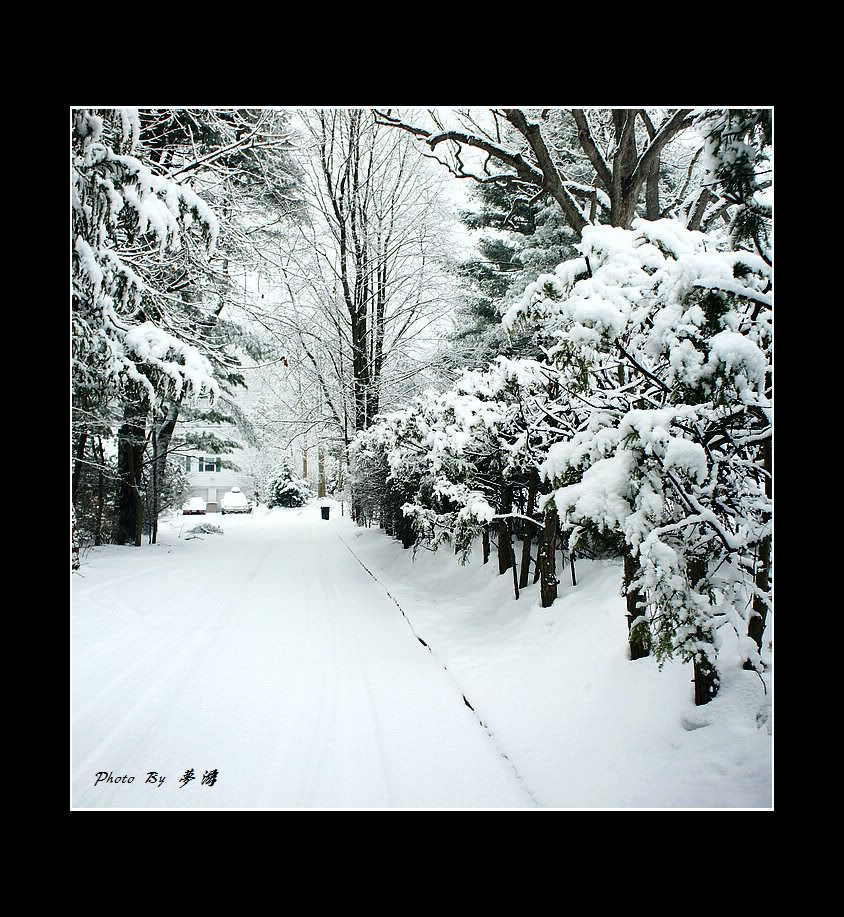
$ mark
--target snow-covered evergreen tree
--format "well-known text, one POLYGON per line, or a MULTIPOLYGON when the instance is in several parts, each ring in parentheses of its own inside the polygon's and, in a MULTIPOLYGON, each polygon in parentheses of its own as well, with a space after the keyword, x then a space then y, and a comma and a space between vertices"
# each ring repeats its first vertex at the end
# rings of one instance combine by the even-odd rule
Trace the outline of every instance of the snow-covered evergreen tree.
POLYGON ((755 246, 757 252, 770 263, 770 233, 772 214, 772 156, 773 122, 771 109, 725 109, 705 112, 699 119, 700 128, 706 136, 703 165, 705 183, 712 196, 718 196, 729 210, 729 233, 734 248, 744 244, 755 246))
POLYGON ((229 109, 76 110, 73 115, 73 198, 74 298, 73 303, 75 480, 93 442, 117 433, 119 482, 114 536, 118 542, 139 541, 144 510, 142 492, 150 479, 153 536, 174 428, 189 397, 205 395, 232 413, 232 389, 244 383, 239 363, 244 352, 259 358, 253 338, 221 311, 236 298, 231 278, 233 265, 254 263, 257 244, 269 243, 280 222, 296 209, 294 171, 285 151, 284 113, 229 109))
POLYGON ((199 250, 213 251, 219 231, 217 216, 187 184, 180 184, 155 171, 135 153, 140 139, 140 118, 136 109, 93 111, 81 108, 73 113, 73 376, 76 399, 91 402, 95 392, 101 402, 118 397, 123 404, 118 462, 121 481, 117 541, 131 539, 139 544, 143 514, 141 491, 147 414, 162 398, 178 399, 188 392, 205 393, 214 399, 221 388, 195 323, 185 319, 185 310, 173 305, 182 301, 161 289, 164 276, 177 276, 188 246, 199 244, 199 250))
POLYGON ((137 111, 126 109, 96 112, 83 109, 75 112, 73 127, 73 316, 74 367, 78 380, 99 384, 135 383, 153 400, 161 384, 178 395, 186 387, 215 394, 220 391, 207 358, 190 340, 186 328, 180 335, 169 320, 168 302, 151 280, 166 259, 176 257, 190 234, 212 251, 220 229, 217 217, 192 189, 155 173, 133 153, 139 139, 140 123, 137 111))
MULTIPOLYGON (((519 589, 527 585, 532 541, 547 527, 536 513, 541 484, 538 473, 548 440, 548 421, 537 407, 548 402, 558 384, 556 367, 535 361, 500 357, 485 370, 467 371, 443 393, 429 391, 416 398, 408 409, 380 417, 368 433, 357 438, 357 452, 375 462, 382 455, 389 469, 386 493, 402 496, 397 505, 381 504, 381 518, 410 520, 415 537, 434 549, 445 543, 452 545, 461 563, 465 563, 478 535, 484 542, 484 563, 488 559, 491 536, 496 542, 499 575, 507 572, 517 565, 511 537, 517 533, 523 537, 521 571, 513 576, 519 589)), ((557 531, 553 516, 541 543, 536 568, 542 580, 542 603, 549 606, 556 596, 554 554, 557 531)), ((407 532, 395 531, 406 545, 407 532)))
POLYGON ((622 534, 641 565, 636 585, 648 598, 639 624, 651 627, 660 659, 676 654, 695 663, 697 703, 704 703, 717 693, 719 630, 729 625, 740 635, 742 651, 751 666, 762 668, 759 642, 746 636, 754 606, 770 607, 769 583, 759 586, 760 548, 770 536, 769 468, 765 458, 771 436, 770 385, 771 337, 770 267, 758 254, 720 249, 712 239, 667 221, 634 221, 632 231, 600 226, 583 230, 582 255, 537 280, 505 318, 505 323, 534 322, 553 343, 547 353, 563 370, 575 357, 590 367, 585 387, 570 386, 565 398, 580 402, 581 427, 574 435, 551 446, 540 473, 556 485, 552 499, 568 530, 586 521, 622 534))
POLYGON ((267 481, 266 490, 268 497, 268 506, 273 507, 298 507, 303 506, 309 502, 312 496, 310 488, 307 482, 296 475, 288 462, 284 459, 267 481))

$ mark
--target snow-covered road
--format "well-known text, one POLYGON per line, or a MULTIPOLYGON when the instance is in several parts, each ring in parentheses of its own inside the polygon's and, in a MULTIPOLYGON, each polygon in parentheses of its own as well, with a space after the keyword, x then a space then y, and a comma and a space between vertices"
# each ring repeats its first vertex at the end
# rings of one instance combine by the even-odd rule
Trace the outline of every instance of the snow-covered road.
POLYGON ((183 531, 165 528, 160 546, 96 548, 73 581, 72 710, 73 737, 72 798, 74 807, 282 808, 331 807, 532 807, 533 800, 508 761, 465 704, 458 685, 417 639, 394 603, 360 565, 340 537, 334 520, 321 521, 317 505, 255 517, 207 517, 226 532, 185 542, 185 533, 200 520, 185 518, 183 531), (202 782, 205 773, 217 770, 216 783, 202 782), (182 785, 183 775, 192 770, 195 778, 182 785))

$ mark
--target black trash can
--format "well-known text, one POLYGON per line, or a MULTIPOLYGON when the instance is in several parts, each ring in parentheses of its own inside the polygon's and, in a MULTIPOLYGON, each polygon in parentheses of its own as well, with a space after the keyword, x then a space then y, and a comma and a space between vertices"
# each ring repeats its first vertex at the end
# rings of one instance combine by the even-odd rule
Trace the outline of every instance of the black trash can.
POLYGON ((330 506, 323 506, 319 509, 321 509, 321 516, 323 520, 329 520, 330 506))

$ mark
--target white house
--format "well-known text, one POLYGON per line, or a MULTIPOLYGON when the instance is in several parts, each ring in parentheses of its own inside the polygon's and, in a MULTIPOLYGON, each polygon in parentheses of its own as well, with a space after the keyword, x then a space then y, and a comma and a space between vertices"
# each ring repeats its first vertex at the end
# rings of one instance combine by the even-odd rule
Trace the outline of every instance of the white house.
MULTIPOLYGON (((190 490, 185 498, 199 497, 207 502, 207 513, 219 512, 222 495, 235 486, 239 487, 249 500, 254 497, 254 488, 252 480, 246 473, 223 467, 222 462, 227 460, 239 466, 238 457, 239 450, 225 455, 205 453, 192 450, 182 458, 190 490)), ((205 425, 198 423, 186 423, 191 432, 212 434, 219 438, 236 441, 240 438, 234 427, 226 424, 205 425)))
MULTIPOLYGON (((217 455, 184 448, 180 449, 190 489, 185 498, 198 497, 206 501, 208 513, 219 512, 222 496, 234 486, 238 486, 250 501, 256 498, 255 475, 263 479, 276 462, 284 458, 300 473, 309 480, 315 493, 317 492, 318 448, 312 442, 309 451, 308 473, 304 473, 302 463, 302 444, 297 442, 295 449, 278 447, 260 450, 262 455, 256 459, 255 449, 247 447, 248 452, 239 449, 225 455, 217 455), (223 467, 223 461, 228 461, 245 470, 236 471, 223 467)), ((248 391, 238 390, 237 399, 240 408, 245 409, 255 402, 267 384, 271 393, 275 391, 276 377, 269 371, 247 366, 243 369, 249 381, 248 391)), ((243 441, 243 436, 234 425, 227 424, 205 424, 198 421, 180 421, 180 427, 196 434, 207 434, 234 442, 243 441)), ((208 410, 210 403, 203 398, 194 402, 197 407, 208 410)))
POLYGON ((220 467, 223 458, 233 461, 237 461, 234 456, 189 455, 184 457, 185 468, 190 489, 187 497, 200 497, 207 502, 207 513, 219 512, 222 495, 237 485, 250 500, 253 496, 251 489, 251 482, 247 476, 240 472, 220 467))

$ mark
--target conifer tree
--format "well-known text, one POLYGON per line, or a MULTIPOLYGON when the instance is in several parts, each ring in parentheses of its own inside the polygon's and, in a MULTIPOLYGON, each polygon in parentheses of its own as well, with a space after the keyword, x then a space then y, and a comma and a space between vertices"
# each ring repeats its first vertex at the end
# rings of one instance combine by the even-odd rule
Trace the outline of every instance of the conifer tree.
POLYGON ((297 507, 304 506, 310 500, 312 495, 308 483, 296 475, 288 461, 284 459, 267 481, 268 507, 297 507))

